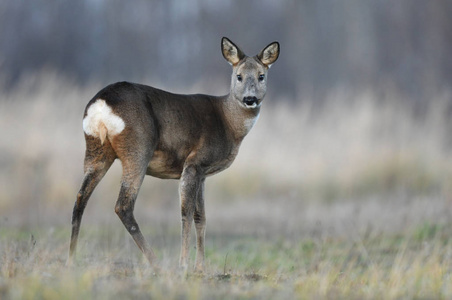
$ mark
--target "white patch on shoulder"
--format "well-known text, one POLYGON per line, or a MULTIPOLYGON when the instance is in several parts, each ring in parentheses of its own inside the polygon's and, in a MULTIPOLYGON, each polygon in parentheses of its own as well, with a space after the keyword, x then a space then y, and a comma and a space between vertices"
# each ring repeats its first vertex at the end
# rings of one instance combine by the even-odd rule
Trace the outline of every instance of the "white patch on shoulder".
POLYGON ((123 119, 113 113, 111 107, 102 99, 97 99, 88 109, 86 117, 83 120, 83 129, 86 134, 96 137, 100 137, 100 128, 102 124, 104 125, 107 130, 107 136, 111 137, 116 135, 122 132, 125 126, 123 119))

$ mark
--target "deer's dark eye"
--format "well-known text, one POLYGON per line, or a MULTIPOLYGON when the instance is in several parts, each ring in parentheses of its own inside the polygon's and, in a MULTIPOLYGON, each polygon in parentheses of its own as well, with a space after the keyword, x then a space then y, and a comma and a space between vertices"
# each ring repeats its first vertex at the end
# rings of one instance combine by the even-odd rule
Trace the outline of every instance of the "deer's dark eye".
POLYGON ((264 74, 260 74, 262 75, 259 75, 258 79, 261 83, 265 78, 265 75, 264 74))
POLYGON ((242 76, 241 75, 237 75, 237 79, 240 83, 242 80, 242 76))

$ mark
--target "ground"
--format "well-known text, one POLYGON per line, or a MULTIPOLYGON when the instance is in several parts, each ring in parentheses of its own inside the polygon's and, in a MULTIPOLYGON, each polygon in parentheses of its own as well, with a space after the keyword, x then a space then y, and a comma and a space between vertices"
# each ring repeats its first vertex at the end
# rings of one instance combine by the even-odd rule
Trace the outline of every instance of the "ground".
POLYGON ((451 228, 425 224, 409 232, 402 234, 377 234, 367 232, 354 238, 326 237, 319 236, 313 237, 295 238, 241 235, 210 234, 207 241, 207 267, 204 275, 190 272, 184 273, 177 269, 178 235, 172 234, 168 236, 161 232, 156 238, 157 255, 162 259, 163 268, 160 274, 154 274, 125 233, 111 229, 85 228, 76 266, 70 268, 65 266, 69 232, 68 228, 21 230, 1 230, 1 251, 0 296, 4 299, 150 299, 283 299, 316 298, 353 299, 380 298, 390 299, 411 298, 448 298, 452 296, 452 245, 449 240, 451 228))

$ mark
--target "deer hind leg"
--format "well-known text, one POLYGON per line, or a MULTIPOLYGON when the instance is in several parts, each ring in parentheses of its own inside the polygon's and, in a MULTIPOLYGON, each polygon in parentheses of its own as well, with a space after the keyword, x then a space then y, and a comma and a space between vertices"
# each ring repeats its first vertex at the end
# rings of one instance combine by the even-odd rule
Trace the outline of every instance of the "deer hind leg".
POLYGON ((69 254, 67 264, 71 265, 75 256, 80 227, 83 214, 88 201, 94 189, 104 176, 116 158, 115 154, 109 142, 108 142, 101 146, 100 140, 87 136, 86 139, 87 148, 86 150, 84 167, 85 173, 80 190, 79 191, 74 205, 72 219, 72 229, 69 254))
POLYGON ((129 160, 122 159, 123 167, 123 174, 119 196, 115 207, 115 211, 129 233, 132 237, 139 248, 153 267, 157 269, 156 262, 156 256, 148 243, 142 234, 133 214, 134 207, 137 196, 146 172, 147 164, 139 163, 140 160, 128 159, 129 160))
MULTIPOLYGON (((198 175, 195 166, 189 166, 185 167, 181 177, 180 186, 181 217, 182 223, 181 244, 180 267, 187 270, 188 264, 189 249, 190 239, 190 233, 197 205, 196 200, 199 194, 202 193, 204 178, 198 175)), ((197 227, 197 234, 201 233, 200 228, 197 227)))

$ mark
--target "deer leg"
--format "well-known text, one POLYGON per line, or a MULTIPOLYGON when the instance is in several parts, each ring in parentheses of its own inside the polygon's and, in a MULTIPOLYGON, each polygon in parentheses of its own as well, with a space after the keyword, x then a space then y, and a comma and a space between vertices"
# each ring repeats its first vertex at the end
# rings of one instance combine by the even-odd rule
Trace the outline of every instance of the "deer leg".
POLYGON ((98 169, 86 173, 84 178, 79 192, 78 192, 76 201, 74 205, 72 219, 72 229, 70 245, 69 256, 67 263, 70 266, 73 262, 73 258, 75 257, 78 238, 81 222, 84 210, 91 195, 94 189, 103 177, 106 172, 106 169, 98 169))
POLYGON ((85 157, 85 175, 74 205, 72 219, 72 229, 69 254, 67 265, 71 265, 75 256, 79 233, 82 217, 88 201, 93 191, 97 185, 104 176, 114 161, 115 157, 108 145, 102 147, 98 147, 100 144, 93 142, 88 138, 87 143, 87 149, 85 157))
POLYGON ((156 256, 142 234, 133 214, 134 207, 137 196, 141 185, 145 175, 145 168, 137 168, 131 169, 123 162, 124 166, 123 169, 123 176, 119 196, 115 207, 115 211, 124 225, 126 229, 132 237, 139 248, 153 267, 156 267, 156 256))
POLYGON ((196 255, 195 270, 198 272, 204 272, 204 261, 205 255, 204 246, 206 226, 206 221, 204 205, 204 184, 205 180, 203 179, 201 182, 198 192, 195 205, 194 220, 196 232, 196 239, 197 237, 196 246, 197 251, 196 255))
POLYGON ((188 264, 189 249, 190 239, 190 233, 194 217, 196 202, 200 188, 202 184, 200 183, 204 180, 197 173, 195 166, 189 166, 185 167, 181 177, 180 186, 181 217, 182 223, 181 244, 180 267, 187 270, 188 264))

